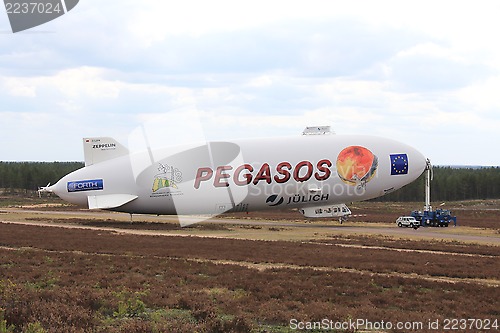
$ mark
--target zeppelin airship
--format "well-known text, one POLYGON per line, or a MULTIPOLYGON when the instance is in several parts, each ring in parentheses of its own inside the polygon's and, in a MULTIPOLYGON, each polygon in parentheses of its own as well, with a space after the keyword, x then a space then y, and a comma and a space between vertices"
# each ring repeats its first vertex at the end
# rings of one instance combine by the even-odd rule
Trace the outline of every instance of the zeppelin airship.
POLYGON ((158 149, 147 148, 142 151, 131 152, 123 145, 109 137, 83 138, 85 166, 65 176, 54 185, 41 188, 41 192, 53 192, 65 201, 92 209, 100 209, 139 214, 172 215, 215 215, 227 212, 247 212, 274 209, 296 208, 307 217, 341 217, 351 213, 344 203, 372 199, 394 191, 416 180, 426 168, 426 158, 417 150, 405 144, 390 139, 364 135, 338 135, 331 132, 328 126, 306 128, 302 134, 292 137, 284 137, 211 142, 158 149))

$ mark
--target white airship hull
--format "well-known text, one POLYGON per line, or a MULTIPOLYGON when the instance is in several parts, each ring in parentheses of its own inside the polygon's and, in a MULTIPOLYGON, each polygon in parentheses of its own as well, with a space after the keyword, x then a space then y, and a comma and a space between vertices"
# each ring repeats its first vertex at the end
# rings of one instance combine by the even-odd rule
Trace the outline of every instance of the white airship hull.
POLYGON ((393 140, 370 136, 346 135, 305 135, 297 137, 211 142, 205 145, 180 147, 129 154, 127 150, 110 138, 83 139, 87 155, 95 154, 87 166, 68 175, 49 188, 64 200, 94 209, 107 209, 131 213, 188 215, 193 214, 218 214, 228 211, 252 211, 277 208, 295 208, 320 207, 375 198, 398 189, 418 178, 425 169, 426 161, 423 155, 411 147, 393 140))

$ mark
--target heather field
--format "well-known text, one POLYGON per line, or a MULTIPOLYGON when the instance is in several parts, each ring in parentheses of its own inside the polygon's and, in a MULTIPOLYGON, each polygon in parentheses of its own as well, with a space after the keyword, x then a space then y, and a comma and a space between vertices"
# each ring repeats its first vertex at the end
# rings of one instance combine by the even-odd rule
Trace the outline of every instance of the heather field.
MULTIPOLYGON (((114 230, 103 230, 0 223, 0 332, 296 332, 290 323, 320 321, 345 322, 362 319, 368 322, 415 323, 414 329, 380 329, 375 331, 402 332, 438 332, 428 327, 430 322, 439 322, 441 331, 446 320, 475 318, 497 320, 500 316, 500 246, 437 240, 416 240, 379 236, 349 235, 332 233, 308 240, 292 241, 277 240, 271 241, 213 237, 214 232, 234 232, 231 226, 215 224, 211 226, 202 224, 183 231, 183 235, 123 233, 123 229, 138 231, 142 229, 175 231, 176 226, 151 223, 126 223, 109 220, 73 218, 65 221, 73 225, 114 228, 114 230)), ((285 229, 247 226, 263 233, 284 234, 285 229)), ((50 217, 31 218, 31 222, 64 222, 50 217)), ((471 328, 453 331, 493 331, 471 328)), ((355 331, 348 328, 335 331, 355 331)))

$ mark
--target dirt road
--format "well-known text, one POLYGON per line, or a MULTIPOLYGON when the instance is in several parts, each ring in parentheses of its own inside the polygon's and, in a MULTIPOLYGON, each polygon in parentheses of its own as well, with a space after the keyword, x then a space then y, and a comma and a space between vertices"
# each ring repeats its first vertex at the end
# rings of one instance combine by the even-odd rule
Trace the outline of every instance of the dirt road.
MULTIPOLYGON (((323 234, 342 234, 375 235, 415 239, 434 239, 448 241, 469 242, 500 245, 500 235, 491 230, 487 231, 476 228, 460 227, 438 228, 420 228, 416 230, 409 228, 400 228, 394 225, 386 224, 360 223, 349 223, 341 225, 336 221, 329 223, 324 221, 318 222, 306 223, 299 221, 251 219, 242 214, 242 218, 230 217, 214 217, 208 218, 201 224, 218 224, 239 227, 258 227, 295 229, 297 232, 304 231, 304 237, 308 238, 311 230, 319 231, 323 234)), ((149 230, 146 222, 143 228, 138 228, 136 223, 134 228, 128 228, 122 225, 118 228, 113 227, 113 223, 130 222, 130 215, 126 214, 103 211, 85 211, 79 210, 71 211, 49 210, 40 210, 13 208, 5 208, 0 211, 0 223, 15 223, 24 224, 100 230, 111 230, 123 233, 138 234, 172 235, 172 230, 149 230), (74 219, 86 219, 91 221, 97 219, 109 222, 109 226, 99 226, 75 224, 74 219), (58 221, 52 223, 51 218, 58 221)), ((178 217, 170 216, 134 215, 132 220, 155 223, 178 224, 178 217)), ((188 223, 200 220, 200 216, 182 216, 183 221, 188 223)), ((176 231, 176 235, 192 235, 192 230, 185 229, 180 232, 176 231)), ((229 234, 219 233, 218 236, 223 237, 236 236, 241 239, 241 233, 229 234)))

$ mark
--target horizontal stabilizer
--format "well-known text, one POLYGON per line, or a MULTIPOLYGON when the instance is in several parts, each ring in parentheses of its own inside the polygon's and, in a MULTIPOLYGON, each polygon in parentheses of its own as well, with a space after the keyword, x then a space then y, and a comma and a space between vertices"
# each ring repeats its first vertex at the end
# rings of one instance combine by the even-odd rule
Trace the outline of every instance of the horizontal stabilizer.
POLYGON ((84 150, 85 166, 89 166, 95 164, 108 160, 129 154, 129 152, 127 148, 114 139, 109 137, 99 137, 97 138, 84 138, 83 140, 84 150))
POLYGON ((135 195, 125 194, 112 194, 110 195, 100 195, 88 196, 88 205, 89 209, 109 209, 119 207, 125 205, 139 197, 135 195))

